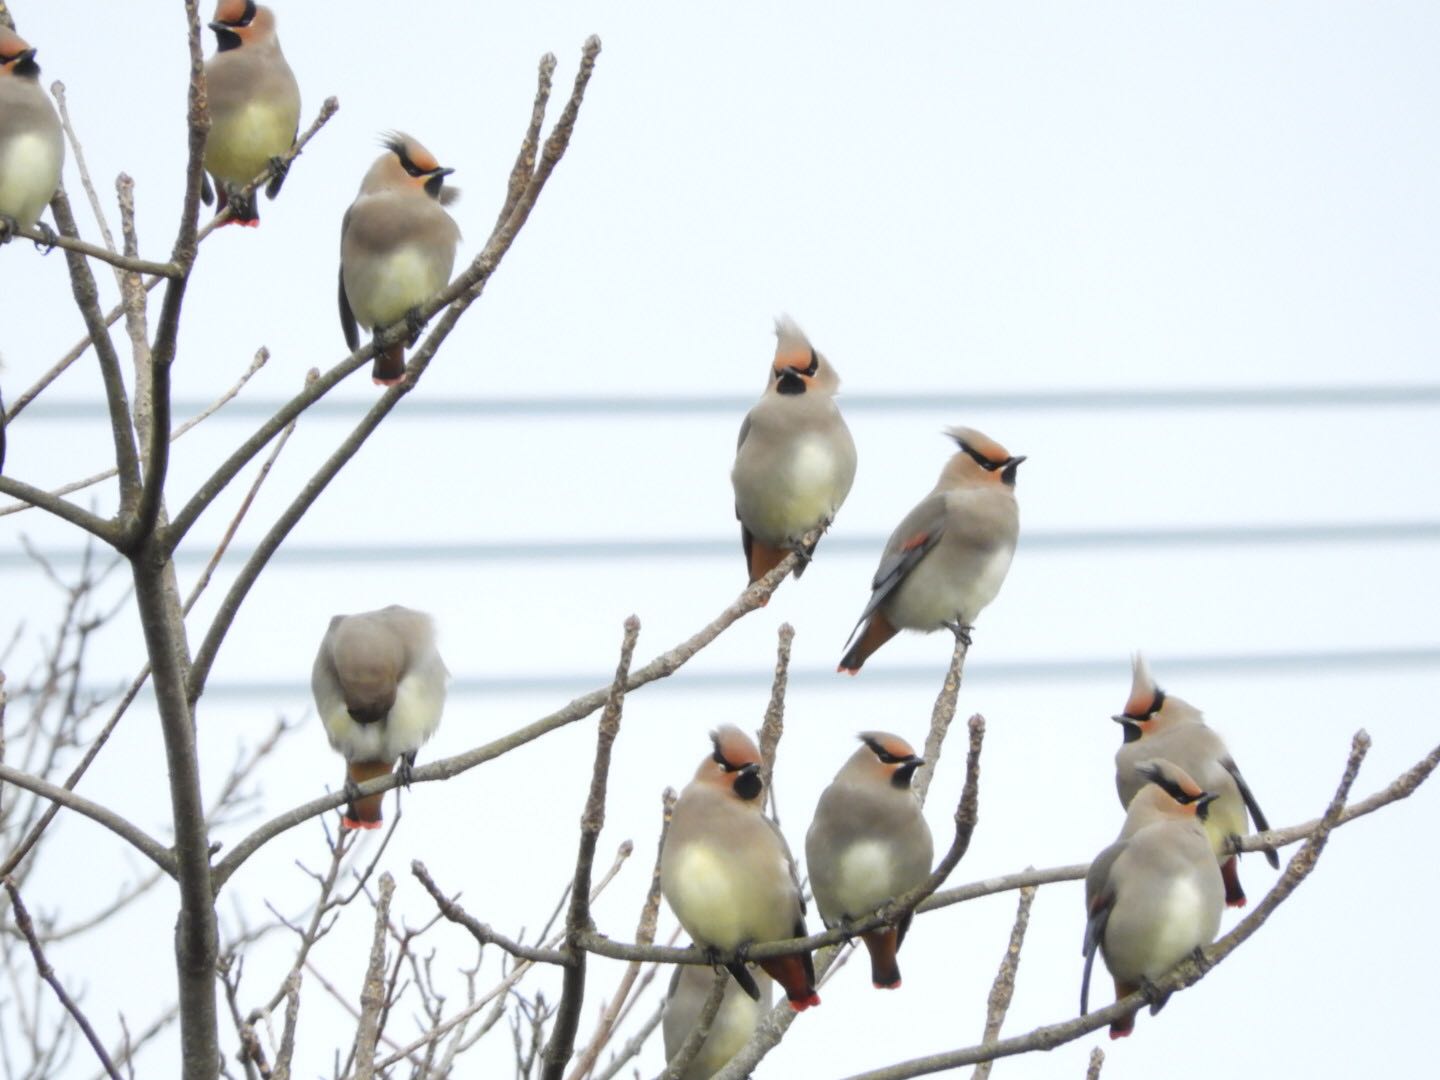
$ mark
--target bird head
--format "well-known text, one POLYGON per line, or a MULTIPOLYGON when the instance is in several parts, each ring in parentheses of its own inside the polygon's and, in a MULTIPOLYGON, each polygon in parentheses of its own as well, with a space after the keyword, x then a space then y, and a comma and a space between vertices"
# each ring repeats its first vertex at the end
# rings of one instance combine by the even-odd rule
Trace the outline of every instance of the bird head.
POLYGON ((22 78, 38 79, 39 67, 34 60, 36 50, 17 34, 4 26, 0 26, 0 77, 12 76, 22 78))
POLYGON ((387 151, 372 167, 362 187, 362 193, 382 188, 419 191, 447 206, 459 198, 459 189, 444 187, 444 179, 453 173, 454 169, 440 166, 436 158, 417 140, 400 131, 386 133, 381 142, 387 151))
POLYGON ((1208 807, 1219 795, 1204 791, 1188 773, 1173 763, 1163 759, 1154 759, 1138 764, 1137 771, 1149 783, 1142 791, 1156 807, 1172 814, 1193 815, 1204 821, 1208 816, 1208 807))
POLYGON ((1178 724, 1202 722, 1201 713, 1182 699, 1171 695, 1157 685, 1142 654, 1137 651, 1132 658, 1132 685, 1130 694, 1122 712, 1111 718, 1124 726, 1124 741, 1128 743, 1170 728, 1178 724))
POLYGON ((217 52, 224 52, 253 42, 271 38, 275 30, 275 18, 273 12, 267 7, 257 5, 253 0, 218 0, 212 21, 208 24, 217 36, 217 52))
POLYGON ((833 393, 838 389, 840 381, 838 375, 825 357, 816 351, 804 333, 787 314, 776 318, 775 329, 777 344, 769 382, 780 395, 800 395, 816 390, 833 393))
POLYGON ((892 786, 909 790, 915 770, 924 763, 907 741, 888 732, 870 731, 861 733, 859 737, 868 752, 861 755, 861 760, 881 778, 892 786))
POLYGON ((965 427, 950 427, 943 432, 957 443, 959 450, 946 465, 941 480, 942 486, 993 484, 1014 487, 1018 465, 1026 460, 1025 456, 1012 456, 1005 448, 976 429, 965 427))
POLYGON ((711 733, 713 752, 701 765, 696 778, 729 790, 740 800, 754 803, 758 807, 763 788, 761 773, 761 756, 753 740, 736 726, 724 725, 711 733))

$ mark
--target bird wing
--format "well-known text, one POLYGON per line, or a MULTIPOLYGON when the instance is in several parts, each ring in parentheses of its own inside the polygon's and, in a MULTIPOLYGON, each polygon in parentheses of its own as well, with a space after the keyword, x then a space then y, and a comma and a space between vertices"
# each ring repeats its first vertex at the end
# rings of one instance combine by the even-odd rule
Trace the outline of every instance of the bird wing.
MULTIPOLYGON (((1233 759, 1227 756, 1221 760, 1221 764, 1232 776, 1251 817, 1257 831, 1266 832, 1270 831, 1270 826, 1253 793, 1243 777, 1233 759)), ((1275 869, 1279 869, 1279 859, 1274 849, 1266 847, 1264 851, 1268 863, 1275 869)))
POLYGON ((1084 960, 1081 991, 1080 1012, 1082 1016, 1088 1013, 1088 995, 1090 979, 1095 955, 1102 941, 1114 900, 1113 893, 1108 892, 1096 897, 1089 906, 1082 949, 1084 960))
POLYGON ((357 323, 346 294, 342 266, 339 279, 338 300, 341 325, 347 345, 353 353, 359 346, 359 337, 357 323))
POLYGON ((888 540, 872 582, 872 595, 850 636, 851 641, 859 629, 943 536, 946 517, 946 505, 943 493, 932 493, 910 512, 888 540))

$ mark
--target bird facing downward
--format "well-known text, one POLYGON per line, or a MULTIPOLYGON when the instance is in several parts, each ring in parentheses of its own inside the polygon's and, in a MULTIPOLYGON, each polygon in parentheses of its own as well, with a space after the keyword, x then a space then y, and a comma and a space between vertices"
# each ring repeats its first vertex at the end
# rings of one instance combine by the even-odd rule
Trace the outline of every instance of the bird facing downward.
POLYGON ((852 644, 836 670, 856 675, 866 659, 902 628, 927 632, 947 627, 967 644, 974 619, 996 596, 1008 571, 1018 538, 1019 523, 1014 488, 1018 466, 1025 460, 972 428, 956 427, 945 432, 960 447, 943 469, 934 490, 909 512, 888 540, 872 582, 872 595, 851 635, 852 644))
MULTIPOLYGON (((712 950, 742 950, 751 945, 806 935, 804 901, 794 861, 782 834, 764 814, 760 755, 753 741, 737 727, 726 725, 712 733, 713 752, 704 759, 676 803, 661 856, 661 890, 677 918, 699 946, 712 950)), ((806 952, 757 961, 785 990, 791 1007, 797 1012, 819 1003, 811 954, 806 952)), ((758 1000, 759 991, 742 961, 727 963, 728 970, 752 998, 758 1000)))
MULTIPOLYGON (((912 786, 913 773, 924 762, 906 741, 895 735, 879 731, 860 734, 861 744, 821 795, 806 841, 806 862, 816 906, 827 927, 845 925, 870 914, 899 895, 923 883, 931 871, 933 839, 912 786)), ((877 988, 897 988, 902 984, 896 954, 909 928, 912 916, 908 913, 895 924, 862 934, 871 957, 872 983, 877 988)))
MULTIPOLYGON (((394 132, 385 139, 386 151, 372 164, 342 222, 339 302, 341 323, 347 345, 354 351, 359 345, 357 325, 378 333, 403 321, 409 329, 412 345, 422 326, 418 308, 445 288, 449 280, 461 231, 443 207, 458 198, 458 190, 444 187, 444 179, 454 171, 443 167, 415 138, 394 132)), ((405 341, 394 344, 376 356, 371 375, 377 385, 393 385, 404 375, 405 341)))
POLYGON ((346 788, 352 799, 341 823, 345 828, 379 828, 383 793, 359 797, 356 785, 391 772, 398 760, 402 781, 408 784, 417 751, 437 730, 445 702, 448 672, 436 648, 433 621, 429 615, 394 604, 381 610, 332 617, 312 669, 312 691, 331 746, 348 761, 346 788))
POLYGON ((35 60, 36 50, 12 30, 0 25, 0 244, 7 241, 14 230, 34 227, 57 189, 64 158, 64 146, 58 114, 39 84, 39 67, 35 60))
MULTIPOLYGON (((204 168, 215 183, 219 211, 231 209, 227 223, 258 227, 259 217, 256 198, 241 191, 259 176, 268 172, 267 197, 275 199, 289 169, 281 157, 293 146, 298 129, 301 103, 297 81, 282 52, 273 11, 250 0, 219 0, 210 27, 217 37, 217 51, 205 64, 211 124, 205 150, 204 168)), ((201 195, 208 204, 212 200, 208 182, 201 195)))
MULTIPOLYGON (((1231 848, 1231 842, 1248 833, 1247 809, 1258 831, 1269 831, 1268 822, 1220 736, 1205 724, 1203 714, 1183 699, 1167 693, 1156 684, 1142 655, 1136 652, 1132 662, 1132 688, 1123 712, 1111 718, 1123 725, 1124 741, 1116 754, 1116 785, 1122 806, 1127 806, 1147 781, 1140 771, 1140 763, 1150 758, 1163 758, 1176 764, 1217 797, 1204 823, 1224 879, 1228 906, 1243 907, 1247 900, 1238 877, 1238 856, 1231 848)), ((1265 855, 1271 866, 1278 869, 1279 859, 1273 848, 1266 848, 1265 855)))
MULTIPOLYGON (((1167 760, 1144 761, 1137 769, 1146 782, 1130 803, 1120 837, 1093 860, 1086 877, 1087 918, 1082 949, 1085 958, 1081 991, 1081 1014, 1087 1013, 1090 975, 1096 950, 1100 951, 1114 980, 1117 1000, 1145 989, 1154 1015, 1169 996, 1156 993, 1152 984, 1187 956, 1215 940, 1224 906, 1224 886, 1203 825, 1216 794, 1204 791, 1185 771, 1167 760)), ((1132 1012, 1111 1023, 1111 1039, 1131 1034, 1136 1014, 1132 1012)))
POLYGON ((828 527, 849 493, 856 470, 856 449, 834 399, 840 380, 829 360, 816 351, 799 327, 786 315, 776 319, 777 345, 765 393, 742 421, 732 475, 736 507, 750 582, 754 583, 792 551, 801 555, 794 574, 800 577, 814 550, 803 546, 802 538, 813 529, 828 527))

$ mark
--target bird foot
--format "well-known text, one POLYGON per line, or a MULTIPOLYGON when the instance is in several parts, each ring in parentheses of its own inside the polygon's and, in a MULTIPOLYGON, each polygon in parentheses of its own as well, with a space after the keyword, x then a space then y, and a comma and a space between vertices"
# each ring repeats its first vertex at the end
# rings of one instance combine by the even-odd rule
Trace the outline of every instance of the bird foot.
POLYGON ((401 756, 396 769, 399 783, 407 789, 411 786, 415 759, 416 755, 412 752, 401 756))
POLYGON ((283 156, 275 155, 270 158, 268 165, 269 178, 264 189, 268 199, 275 200, 288 174, 289 164, 283 156))
POLYGON ((957 619, 941 623, 943 627, 951 631, 954 636, 968 648, 973 644, 971 633, 974 627, 964 624, 957 619))
POLYGON ((57 246, 59 237, 57 233, 46 223, 42 221, 36 223, 35 229, 41 234, 42 239, 34 241, 34 248, 44 254, 49 254, 57 246))
POLYGON ((1197 945, 1190 955, 1200 974, 1205 974, 1210 970, 1211 964, 1206 956, 1202 947, 1197 945))
POLYGON ((1145 1000, 1153 1009, 1157 1007, 1157 1003, 1163 1002, 1164 997, 1153 982, 1147 978, 1142 977, 1139 988, 1142 995, 1145 1000))
POLYGON ((789 541, 783 549, 797 555, 797 570, 804 570, 813 560, 813 552, 806 547, 802 541, 789 541))
POLYGON ((18 223, 16 219, 8 215, 0 214, 0 245, 7 243, 18 233, 18 223))
POLYGON ((425 324, 418 305, 408 310, 404 318, 408 336, 407 346, 413 347, 417 342, 425 324))

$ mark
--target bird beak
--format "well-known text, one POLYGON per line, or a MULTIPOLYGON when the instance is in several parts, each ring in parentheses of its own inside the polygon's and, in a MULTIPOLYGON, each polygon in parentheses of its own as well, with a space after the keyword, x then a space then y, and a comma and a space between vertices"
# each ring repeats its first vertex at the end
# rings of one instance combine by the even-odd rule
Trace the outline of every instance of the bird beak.
POLYGON ((456 169, 448 167, 437 169, 431 176, 445 177, 454 173, 456 169))
POLYGON ((1136 724, 1137 722, 1134 718, 1124 714, 1116 714, 1111 717, 1112 720, 1118 723, 1125 724, 1136 724))

